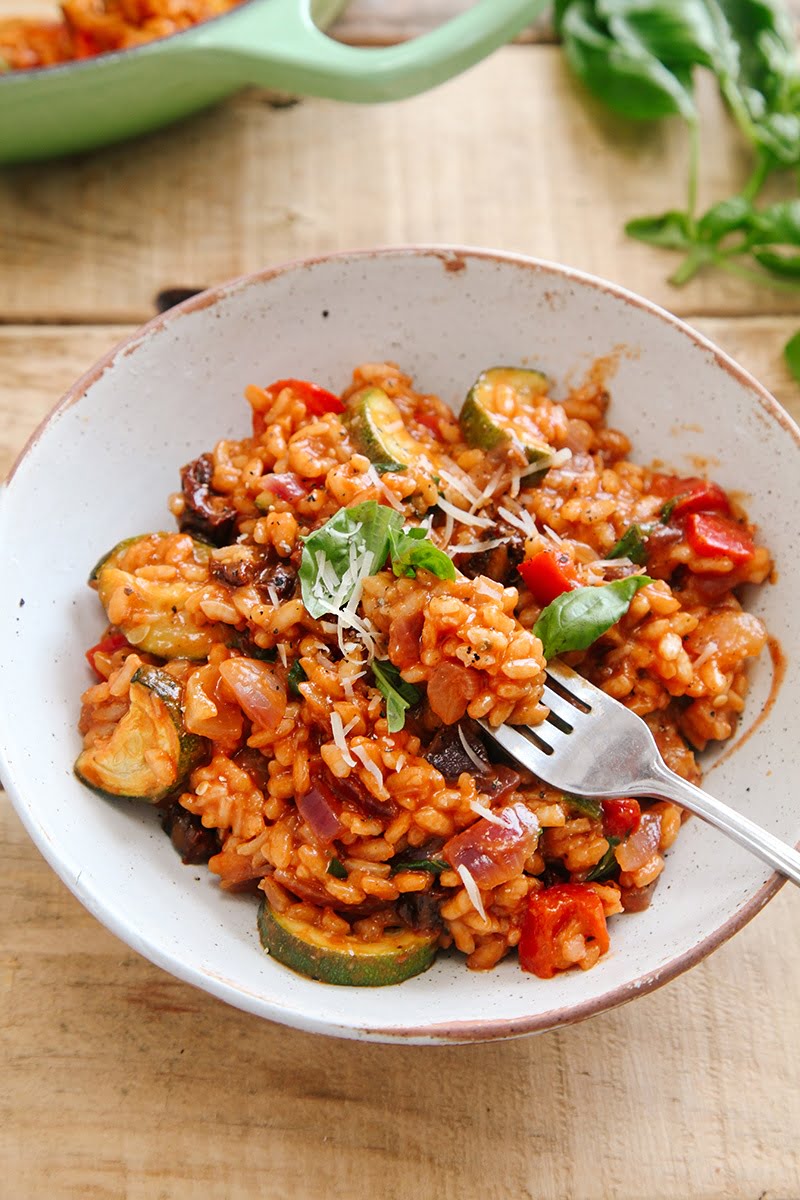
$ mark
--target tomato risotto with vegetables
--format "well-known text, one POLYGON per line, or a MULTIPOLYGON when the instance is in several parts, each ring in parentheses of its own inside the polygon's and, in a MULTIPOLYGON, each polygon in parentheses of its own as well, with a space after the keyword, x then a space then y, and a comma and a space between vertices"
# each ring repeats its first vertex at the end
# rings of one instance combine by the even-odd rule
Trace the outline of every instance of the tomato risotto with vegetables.
POLYGON ((60 16, 50 21, 33 18, 0 18, 0 69, 33 69, 96 56, 108 52, 123 50, 173 34, 226 12, 238 5, 243 0, 65 0, 60 6, 60 16))
POLYGON ((616 918, 648 907, 684 815, 679 806, 620 797, 600 802, 550 788, 490 745, 477 722, 537 725, 548 715, 541 699, 546 662, 557 655, 646 720, 669 767, 698 782, 696 752, 733 734, 747 691, 747 662, 766 645, 764 625, 740 606, 738 588, 768 579, 771 561, 740 505, 717 484, 634 465, 627 436, 605 424, 609 395, 594 375, 559 401, 540 371, 502 366, 486 369, 471 386, 458 416, 391 363, 365 363, 340 396, 301 378, 247 388, 253 434, 219 443, 184 466, 170 507, 179 529, 126 537, 104 555, 89 577, 106 613, 108 629, 86 656, 97 681, 83 694, 77 776, 98 792, 155 804, 184 863, 206 862, 224 889, 252 891, 259 901, 257 924, 263 948, 287 967, 327 983, 374 986, 399 982, 428 968, 441 948, 455 947, 471 969, 486 970, 515 950, 522 970, 545 979, 575 967, 590 969, 607 950, 616 918))

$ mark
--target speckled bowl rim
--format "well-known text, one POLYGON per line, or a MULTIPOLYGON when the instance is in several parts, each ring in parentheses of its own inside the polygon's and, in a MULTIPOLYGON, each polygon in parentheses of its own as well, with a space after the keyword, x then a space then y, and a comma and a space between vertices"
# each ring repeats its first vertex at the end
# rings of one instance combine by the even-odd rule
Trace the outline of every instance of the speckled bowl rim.
MULTIPOLYGON (((570 1025, 619 1006, 664 985, 703 960, 745 926, 774 897, 787 880, 774 872, 737 911, 689 950, 650 973, 621 984, 601 996, 568 1007, 522 1017, 379 1027, 347 1025, 296 1015, 219 976, 173 961, 170 955, 133 937, 123 920, 107 912, 104 901, 61 869, 64 861, 38 824, 17 790, 10 773, 4 747, 0 746, 7 791, 28 833, 50 865, 85 906, 122 941, 171 974, 247 1012, 311 1032, 384 1041, 471 1043, 509 1038, 570 1025)), ((185 315, 217 304, 231 294, 286 274, 308 270, 324 263, 399 258, 439 258, 445 271, 461 272, 472 258, 544 273, 603 293, 649 313, 678 330, 696 346, 710 353, 718 366, 748 390, 769 417, 785 429, 800 452, 800 428, 761 383, 705 337, 665 309, 621 286, 571 267, 510 252, 451 244, 417 244, 342 251, 297 259, 237 277, 203 291, 150 320, 110 350, 73 384, 29 437, 2 486, 7 489, 22 461, 28 456, 51 421, 85 396, 91 386, 122 357, 185 315)))

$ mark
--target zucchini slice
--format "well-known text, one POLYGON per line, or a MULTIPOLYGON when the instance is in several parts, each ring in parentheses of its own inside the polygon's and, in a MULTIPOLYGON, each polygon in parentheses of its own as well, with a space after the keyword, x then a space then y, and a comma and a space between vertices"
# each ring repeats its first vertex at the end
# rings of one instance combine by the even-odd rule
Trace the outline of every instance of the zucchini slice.
POLYGON ((375 387, 367 387, 358 392, 349 400, 347 414, 343 419, 356 445, 373 463, 387 467, 394 465, 405 468, 425 454, 424 448, 408 433, 398 408, 382 389, 375 387))
MULTIPOLYGON (((157 533, 126 539, 119 543, 95 566, 88 582, 94 586, 107 613, 112 597, 122 588, 129 598, 129 615, 115 623, 131 644, 146 652, 165 659, 180 658, 199 660, 206 658, 212 646, 220 642, 229 642, 235 635, 234 628, 213 623, 198 623, 186 610, 186 601, 204 583, 178 579, 169 581, 143 578, 119 566, 128 548, 145 539, 156 542, 181 535, 157 533)), ((207 567, 212 548, 193 538, 193 559, 199 565, 207 567)))
POLYGON ((88 581, 90 585, 96 583, 103 567, 107 565, 118 565, 119 560, 126 550, 144 538, 160 538, 170 536, 165 533, 136 535, 121 541, 99 559, 90 573, 88 581))
POLYGON ((530 414, 538 399, 547 395, 550 385, 549 378, 539 371, 513 367, 495 367, 482 372, 469 392, 459 415, 461 430, 468 444, 486 450, 514 444, 520 447, 530 464, 540 464, 543 472, 549 468, 554 450, 539 434, 530 414))
POLYGON ((435 960, 439 934, 430 931, 416 932, 405 928, 387 932, 378 942, 366 943, 351 935, 334 936, 306 923, 275 912, 264 899, 259 909, 258 924, 261 946, 278 961, 300 974, 325 983, 352 986, 383 986, 399 983, 428 969, 435 960))
POLYGON ((183 724, 182 685, 166 672, 156 667, 143 666, 134 674, 130 687, 130 707, 115 727, 110 737, 82 751, 75 764, 75 771, 80 780, 102 794, 157 803, 179 786, 205 753, 205 740, 187 732, 183 724))

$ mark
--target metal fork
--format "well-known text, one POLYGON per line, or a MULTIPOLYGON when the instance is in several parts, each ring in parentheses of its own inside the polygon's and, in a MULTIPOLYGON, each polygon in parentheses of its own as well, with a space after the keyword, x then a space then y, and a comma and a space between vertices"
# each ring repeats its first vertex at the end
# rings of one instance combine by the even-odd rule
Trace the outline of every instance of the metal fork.
POLYGON ((755 823, 673 772, 664 763, 650 729, 641 718, 574 671, 555 660, 548 664, 543 701, 551 710, 548 719, 539 726, 503 726, 493 728, 481 720, 482 729, 509 754, 546 783, 570 793, 598 799, 625 796, 657 797, 673 801, 707 821, 800 886, 800 853, 755 823))

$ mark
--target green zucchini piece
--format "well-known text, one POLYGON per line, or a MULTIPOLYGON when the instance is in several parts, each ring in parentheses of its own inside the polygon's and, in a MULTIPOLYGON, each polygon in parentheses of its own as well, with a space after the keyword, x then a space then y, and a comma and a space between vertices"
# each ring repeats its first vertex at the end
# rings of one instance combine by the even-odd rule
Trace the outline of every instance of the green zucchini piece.
POLYGON ((547 395, 550 387, 550 380, 542 372, 523 368, 495 367, 482 372, 470 390, 460 412, 459 421, 463 435, 469 445, 488 450, 503 446, 518 445, 531 465, 540 464, 543 472, 549 468, 554 450, 539 434, 529 414, 540 398, 547 395), (508 413, 509 401, 513 402, 513 412, 508 413))
MULTIPOLYGON (((128 594, 135 598, 134 611, 130 618, 116 623, 131 644, 143 651, 165 659, 182 658, 201 660, 207 657, 213 645, 220 642, 229 643, 235 636, 236 630, 225 625, 196 622, 185 610, 187 600, 202 584, 180 580, 169 581, 145 579, 123 569, 118 565, 125 551, 136 542, 149 538, 159 539, 173 536, 165 532, 126 539, 115 546, 95 567, 90 578, 107 613, 112 596, 120 588, 129 589, 128 594)), ((194 558, 198 564, 207 565, 212 547, 192 538, 194 558)))
POLYGON ((343 418, 353 440, 361 451, 374 463, 390 469, 394 466, 403 469, 425 454, 424 449, 406 430, 400 411, 395 404, 381 388, 367 387, 356 393, 348 402, 347 414, 343 418))
POLYGON ((205 740, 187 732, 183 722, 182 685, 166 672, 156 667, 143 666, 134 674, 130 687, 130 707, 118 723, 109 739, 82 751, 75 764, 75 772, 82 782, 102 794, 157 803, 179 786, 205 754, 205 740), (169 777, 166 781, 161 771, 155 772, 146 756, 153 751, 158 752, 159 764, 169 777))
POLYGON ((136 535, 122 540, 100 558, 91 571, 88 581, 90 585, 96 582, 103 567, 107 565, 116 565, 124 552, 132 545, 146 537, 165 537, 169 535, 165 534, 150 534, 136 535))
POLYGON ((277 960, 300 974, 325 983, 350 986, 383 986, 399 983, 428 969, 434 962, 439 937, 436 932, 416 932, 405 928, 387 932, 378 942, 366 943, 353 936, 334 936, 284 914, 277 914, 264 899, 259 908, 258 927, 262 947, 277 960))

